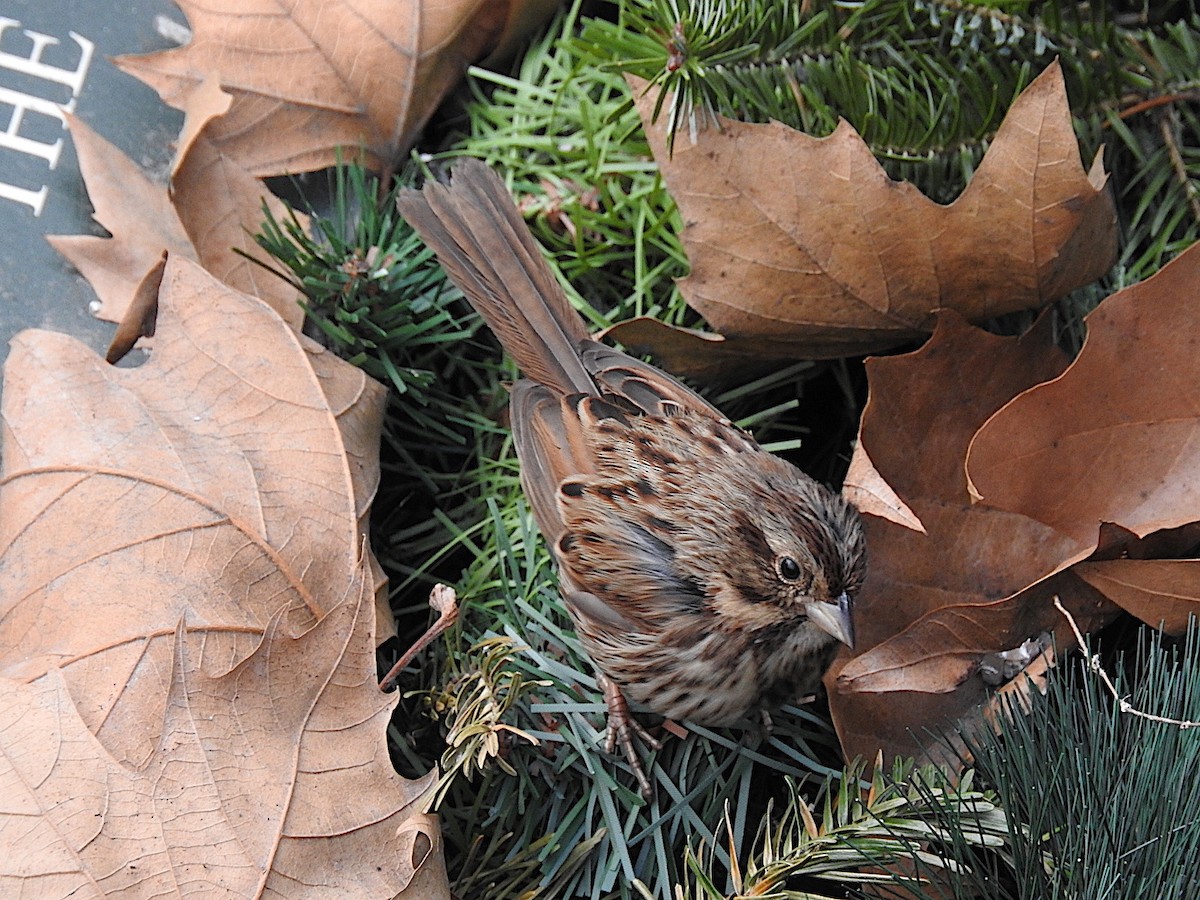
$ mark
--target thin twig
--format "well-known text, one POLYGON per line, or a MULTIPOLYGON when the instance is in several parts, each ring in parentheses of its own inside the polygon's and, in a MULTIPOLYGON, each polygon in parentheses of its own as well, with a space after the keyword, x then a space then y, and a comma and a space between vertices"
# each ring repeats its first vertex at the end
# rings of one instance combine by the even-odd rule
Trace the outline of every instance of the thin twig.
POLYGON ((453 588, 438 583, 431 592, 429 602, 431 607, 439 612, 439 617, 415 643, 408 649, 379 683, 380 690, 387 691, 391 689, 394 680, 413 658, 439 635, 445 631, 457 620, 459 612, 456 600, 456 594, 453 588))
POLYGON ((1190 177, 1173 129, 1174 107, 1163 108, 1158 118, 1158 125, 1174 172, 1186 196, 1194 220, 1200 224, 1200 198, 1195 185, 1190 177))
POLYGON ((1123 108, 1118 113, 1118 117, 1123 120, 1153 109, 1185 102, 1194 102, 1200 98, 1200 91, 1183 91, 1164 94, 1146 98, 1123 108))
POLYGON ((1075 636, 1078 647, 1090 669, 1098 675, 1118 704, 1121 711, 1149 720, 1177 726, 1182 729, 1187 729, 1200 727, 1200 722, 1175 719, 1164 717, 1138 710, 1125 698, 1120 696, 1114 684, 1107 673, 1102 667, 1100 659, 1089 651, 1077 623, 1056 595, 1053 600, 1055 607, 1065 618, 1075 636))

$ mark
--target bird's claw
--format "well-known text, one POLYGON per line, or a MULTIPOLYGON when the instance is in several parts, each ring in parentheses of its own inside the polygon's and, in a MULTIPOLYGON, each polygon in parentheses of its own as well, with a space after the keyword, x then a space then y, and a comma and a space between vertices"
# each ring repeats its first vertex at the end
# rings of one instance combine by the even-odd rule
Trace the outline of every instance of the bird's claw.
POLYGON ((652 787, 634 745, 634 735, 655 750, 662 750, 662 743, 655 738, 633 717, 626 699, 618 686, 604 675, 598 675, 598 684, 602 688, 608 713, 607 734, 605 742, 605 753, 613 754, 618 744, 639 785, 641 796, 648 800, 652 794, 652 787))

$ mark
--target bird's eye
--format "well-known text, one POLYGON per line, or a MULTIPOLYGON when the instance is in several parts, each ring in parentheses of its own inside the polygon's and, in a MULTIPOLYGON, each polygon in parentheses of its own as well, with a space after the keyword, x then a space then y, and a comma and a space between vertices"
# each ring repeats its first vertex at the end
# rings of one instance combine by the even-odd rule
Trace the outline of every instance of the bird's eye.
POLYGON ((795 559, 789 556, 782 556, 777 561, 777 571, 781 578, 789 582, 793 582, 799 579, 801 575, 801 570, 799 565, 795 559))

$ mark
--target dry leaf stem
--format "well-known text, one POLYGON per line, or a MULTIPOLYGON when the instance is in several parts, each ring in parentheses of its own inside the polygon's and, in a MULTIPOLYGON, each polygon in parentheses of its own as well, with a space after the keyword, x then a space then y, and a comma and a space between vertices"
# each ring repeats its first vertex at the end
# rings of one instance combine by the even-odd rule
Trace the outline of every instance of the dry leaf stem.
POLYGON ((380 691, 390 690, 396 677, 412 660, 436 638, 457 621, 459 612, 454 589, 443 584, 436 584, 431 592, 429 602, 431 607, 439 612, 439 617, 426 631, 400 658, 379 683, 380 691))
POLYGON ((1077 645, 1088 667, 1097 674, 1118 704, 1121 711, 1152 721, 1173 725, 1183 729, 1200 728, 1200 722, 1163 717, 1137 709, 1124 697, 1120 695, 1109 675, 1103 668, 1099 657, 1089 651, 1081 631, 1072 615, 1061 603, 1059 597, 1054 596, 1054 604, 1059 613, 1065 618, 1075 637, 1077 645))

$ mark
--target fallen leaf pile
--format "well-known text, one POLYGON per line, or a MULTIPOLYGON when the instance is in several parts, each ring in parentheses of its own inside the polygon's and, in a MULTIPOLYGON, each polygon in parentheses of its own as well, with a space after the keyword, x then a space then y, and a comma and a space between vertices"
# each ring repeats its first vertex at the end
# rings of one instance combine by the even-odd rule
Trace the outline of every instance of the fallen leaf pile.
POLYGON ((365 517, 375 486, 384 389, 295 332, 263 302, 232 290, 185 258, 166 265, 159 300, 157 346, 148 363, 133 369, 111 367, 72 338, 49 332, 21 332, 6 365, 0 491, 0 739, 9 770, 7 815, 25 819, 27 828, 8 822, 2 893, 36 890, 43 896, 152 895, 182 883, 219 887, 231 896, 288 895, 305 884, 304 896, 395 896, 409 885, 438 841, 436 823, 416 817, 429 781, 405 782, 393 773, 384 734, 394 699, 378 692, 375 678, 375 561, 366 551, 365 517))
POLYGON ((61 670, 54 669, 32 682, 5 682, 0 695, 0 751, 6 763, 5 789, 7 816, 23 819, 21 831, 8 824, 0 880, 6 895, 151 897, 201 888, 206 896, 390 897, 408 888, 411 897, 441 897, 436 822, 413 811, 428 783, 402 781, 393 770, 382 736, 393 704, 376 691, 370 592, 348 598, 303 634, 292 634, 286 609, 271 619, 256 650, 221 676, 204 673, 209 639, 194 633, 186 615, 166 641, 168 651, 156 674, 164 695, 142 759, 120 759, 90 728, 61 670))
POLYGON ((878 351, 934 333, 920 351, 867 361, 870 395, 845 490, 866 516, 869 576, 856 608, 857 647, 837 661, 825 681, 846 757, 887 754, 947 757, 954 747, 932 737, 956 720, 991 714, 997 661, 1051 633, 1063 647, 1071 643, 1056 598, 1085 631, 1099 627, 1125 609, 1153 625, 1180 632, 1200 597, 1195 557, 1200 546, 1200 452, 1191 386, 1196 376, 1194 303, 1198 261, 1189 253, 1151 280, 1108 299, 1089 319, 1084 353, 1071 365, 1051 339, 1048 319, 1021 338, 997 338, 971 325, 1019 310, 1036 310, 1108 271, 1118 251, 1115 208, 1099 152, 1088 172, 1081 165, 1061 71, 1054 63, 1016 99, 965 191, 947 207, 932 202, 909 184, 891 181, 847 122, 825 138, 813 138, 779 124, 750 124, 724 119, 669 148, 664 121, 653 122, 658 96, 645 82, 629 79, 656 159, 681 212, 691 273, 679 283, 683 296, 716 333, 678 328, 645 318, 617 324, 607 334, 633 348, 654 354, 674 371, 709 378, 780 360, 878 351))
POLYGON ((97 219, 114 237, 58 236, 51 241, 88 278, 101 300, 101 318, 121 322, 133 291, 164 250, 196 260, 231 286, 267 301, 297 329, 303 318, 296 291, 245 257, 268 259, 250 236, 258 230, 264 202, 278 219, 284 207, 257 179, 321 169, 361 153, 361 162, 376 169, 388 169, 403 158, 423 125, 469 65, 491 54, 502 54, 554 7, 546 0, 493 4, 472 0, 438 3, 411 1, 397 5, 374 0, 311 0, 253 12, 236 0, 203 5, 185 0, 179 4, 195 31, 191 42, 182 48, 116 60, 123 69, 154 87, 165 101, 186 113, 168 191, 152 183, 141 170, 80 120, 71 116, 71 130, 97 219))
POLYGON ((1195 297, 1200 280, 1200 248, 1193 247, 1148 280, 1110 296, 1087 318, 1088 334, 1081 354, 1068 366, 1043 325, 1020 338, 996 338, 945 312, 929 344, 909 355, 867 361, 870 387, 849 494, 871 498, 865 508, 872 570, 855 612, 860 640, 854 655, 841 658, 826 678, 837 728, 847 754, 872 756, 877 749, 910 756, 930 744, 930 730, 977 712, 990 691, 979 670, 986 657, 1015 648, 1042 632, 1053 632, 1059 647, 1072 647, 1074 637, 1052 602, 1057 597, 1086 632, 1126 610, 1151 625, 1179 634, 1200 605, 1200 521, 1200 451, 1197 446, 1200 412, 1190 388, 1200 376, 1195 297))
MULTIPOLYGON (((665 121, 652 122, 658 97, 642 82, 630 80, 652 150, 685 222, 683 238, 692 272, 679 283, 684 297, 720 336, 722 353, 748 360, 841 356, 885 349, 929 333, 936 309, 953 308, 974 322, 1015 311, 1038 308, 1105 273, 1116 257, 1116 215, 1099 154, 1088 172, 1082 168, 1061 72, 1056 62, 1016 99, 965 191, 948 207, 934 203, 910 184, 891 180, 852 127, 843 121, 831 136, 817 139, 778 123, 752 124, 722 118, 691 141, 680 138, 669 152, 665 121)), ((614 326, 610 334, 627 345, 659 355, 673 371, 704 375, 713 344, 691 333, 645 319, 614 326)))

